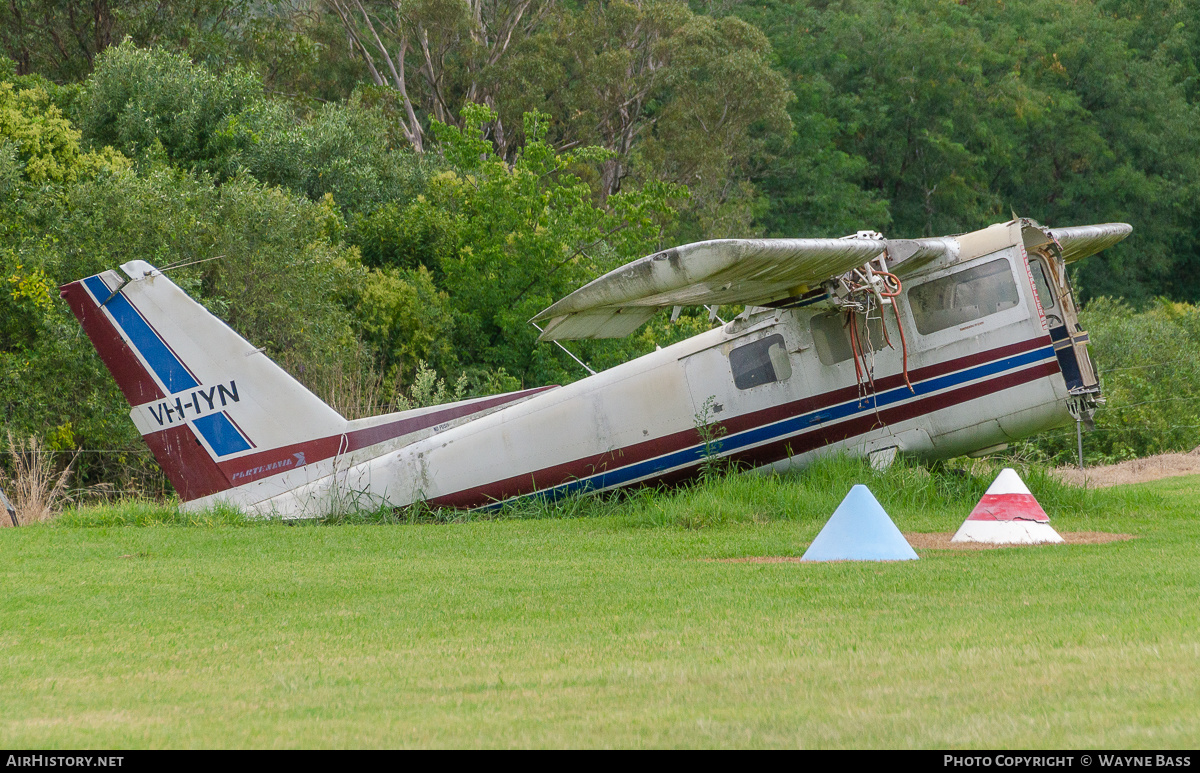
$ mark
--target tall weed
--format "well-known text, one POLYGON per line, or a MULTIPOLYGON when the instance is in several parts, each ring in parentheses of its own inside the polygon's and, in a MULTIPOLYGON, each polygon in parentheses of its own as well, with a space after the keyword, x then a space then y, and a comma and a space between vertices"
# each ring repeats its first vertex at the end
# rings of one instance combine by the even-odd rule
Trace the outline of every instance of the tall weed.
MULTIPOLYGON (((18 525, 24 525, 48 520, 56 516, 61 507, 68 499, 67 486, 71 474, 74 458, 61 471, 56 468, 54 456, 36 435, 18 442, 10 431, 7 435, 7 444, 12 467, 11 477, 0 476, 0 484, 5 490, 14 508, 18 525)), ((3 513, 3 525, 12 525, 8 513, 3 513)))
POLYGON ((271 523, 270 519, 249 519, 236 508, 221 504, 204 510, 192 511, 183 509, 177 501, 164 502, 127 498, 116 501, 66 509, 54 522, 55 526, 75 528, 146 527, 167 527, 174 526, 197 527, 241 526, 263 523, 271 523))
POLYGON ((742 523, 781 521, 825 521, 855 484, 865 484, 889 514, 905 514, 921 528, 945 528, 939 513, 965 519, 1003 467, 1013 465, 1046 510, 1057 515, 1083 515, 1115 508, 1130 511, 1146 505, 1139 492, 1110 492, 1069 486, 1050 474, 1043 465, 1006 459, 959 460, 928 465, 901 456, 886 470, 875 470, 865 458, 838 455, 821 458, 803 470, 771 474, 730 472, 718 478, 704 480, 694 486, 626 502, 620 513, 629 525, 649 527, 672 526, 699 529, 742 523))

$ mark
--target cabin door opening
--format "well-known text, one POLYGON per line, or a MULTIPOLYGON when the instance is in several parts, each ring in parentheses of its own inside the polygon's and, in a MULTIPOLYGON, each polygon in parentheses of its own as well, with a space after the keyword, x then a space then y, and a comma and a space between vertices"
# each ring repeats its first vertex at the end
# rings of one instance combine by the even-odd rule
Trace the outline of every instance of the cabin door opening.
POLYGON ((1058 362, 1069 392, 1073 395, 1099 394, 1098 378, 1087 349, 1089 338, 1079 322, 1072 291, 1064 266, 1057 257, 1040 250, 1029 256, 1029 265, 1035 288, 1046 319, 1058 362))

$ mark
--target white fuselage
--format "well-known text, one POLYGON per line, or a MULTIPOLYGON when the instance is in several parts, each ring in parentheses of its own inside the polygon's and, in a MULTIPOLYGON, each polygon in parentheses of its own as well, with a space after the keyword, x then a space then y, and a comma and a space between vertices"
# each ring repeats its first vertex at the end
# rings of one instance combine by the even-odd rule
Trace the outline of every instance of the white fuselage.
POLYGON ((883 309, 890 349, 875 322, 868 346, 855 357, 837 312, 825 307, 761 310, 698 336, 569 385, 553 389, 397 448, 367 448, 332 465, 333 473, 254 503, 239 503, 260 512, 294 516, 328 511, 329 503, 348 500, 402 506, 423 500, 435 506, 488 507, 522 496, 550 495, 680 479, 694 474, 707 455, 715 452, 750 466, 779 469, 805 464, 818 454, 844 450, 886 462, 897 451, 924 457, 947 458, 999 446, 1069 421, 1067 391, 1019 238, 1013 239, 1010 231, 976 238, 951 265, 932 264, 906 279, 906 290, 895 299, 907 344, 907 379, 901 336, 890 306, 883 309), (977 274, 1005 270, 1012 279, 998 297, 964 301, 974 285, 954 284, 954 277, 974 268, 977 274), (700 426, 720 424, 719 448, 705 445, 700 426), (921 318, 914 316, 912 296, 922 299, 921 318), (946 308, 929 306, 935 294, 946 308))

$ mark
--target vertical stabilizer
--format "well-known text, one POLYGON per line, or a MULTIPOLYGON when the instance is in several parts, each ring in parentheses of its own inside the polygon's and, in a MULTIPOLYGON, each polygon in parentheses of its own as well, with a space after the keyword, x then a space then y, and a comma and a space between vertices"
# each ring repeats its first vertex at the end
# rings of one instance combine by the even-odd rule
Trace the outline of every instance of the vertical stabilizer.
POLYGON ((148 263, 137 259, 121 266, 129 280, 111 270, 64 286, 60 290, 132 407, 131 417, 184 502, 226 490, 247 481, 246 468, 272 450, 272 470, 305 465, 304 447, 319 439, 323 445, 339 444, 347 425, 346 420, 148 263), (304 444, 296 454, 290 447, 304 444))

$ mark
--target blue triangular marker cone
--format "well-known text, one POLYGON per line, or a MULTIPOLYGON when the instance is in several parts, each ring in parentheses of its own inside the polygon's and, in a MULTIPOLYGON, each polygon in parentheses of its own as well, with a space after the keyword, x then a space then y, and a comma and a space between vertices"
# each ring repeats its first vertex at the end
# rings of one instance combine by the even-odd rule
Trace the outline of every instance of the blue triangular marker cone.
POLYGON ((801 559, 807 561, 835 561, 839 560, 884 561, 917 560, 918 556, 866 486, 860 484, 854 486, 816 537, 801 559))

